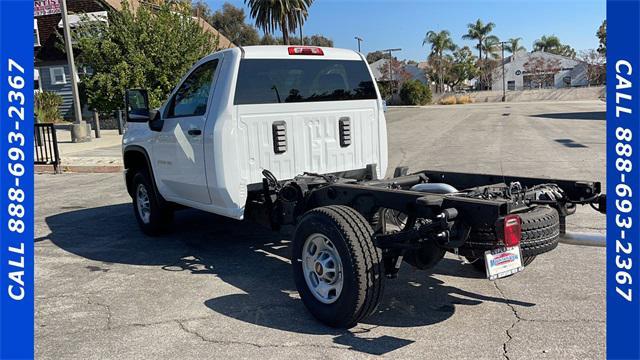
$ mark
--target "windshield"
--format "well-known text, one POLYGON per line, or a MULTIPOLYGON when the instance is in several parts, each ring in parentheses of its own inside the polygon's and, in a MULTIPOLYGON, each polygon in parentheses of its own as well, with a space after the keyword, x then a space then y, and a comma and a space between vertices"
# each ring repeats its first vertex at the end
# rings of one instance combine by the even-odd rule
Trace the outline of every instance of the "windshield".
POLYGON ((243 59, 240 64, 234 105, 305 102, 377 99, 374 83, 364 61, 342 60, 275 59, 243 59))

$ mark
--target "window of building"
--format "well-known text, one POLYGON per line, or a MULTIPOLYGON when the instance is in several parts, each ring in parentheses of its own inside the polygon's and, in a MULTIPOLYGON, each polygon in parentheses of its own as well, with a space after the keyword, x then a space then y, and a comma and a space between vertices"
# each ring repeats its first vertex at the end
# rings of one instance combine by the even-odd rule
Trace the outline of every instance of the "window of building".
POLYGON ((571 87, 571 76, 567 76, 563 77, 563 83, 565 87, 571 87))
POLYGON ((40 73, 38 69, 34 69, 34 91, 39 91, 41 90, 40 79, 40 73))
POLYGON ((507 82, 507 90, 511 90, 511 91, 515 90, 515 81, 512 80, 507 82))
POLYGON ((217 66, 218 60, 213 60, 202 65, 193 71, 181 85, 172 99, 168 108, 168 117, 179 117, 200 116, 205 114, 213 78, 217 66))
POLYGON ((40 46, 40 41, 39 37, 38 24, 36 19, 34 19, 34 47, 40 46))
POLYGON ((66 84, 67 82, 66 76, 65 74, 64 67, 53 67, 49 69, 50 71, 51 83, 54 85, 59 85, 66 84))

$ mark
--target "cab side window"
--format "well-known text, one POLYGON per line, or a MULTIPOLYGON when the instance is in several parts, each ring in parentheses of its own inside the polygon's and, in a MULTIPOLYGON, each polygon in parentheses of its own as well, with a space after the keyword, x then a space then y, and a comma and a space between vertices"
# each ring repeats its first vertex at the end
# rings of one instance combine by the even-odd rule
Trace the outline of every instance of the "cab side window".
POLYGON ((199 116, 204 115, 206 111, 209 96, 218 60, 213 60, 202 65, 193 71, 180 86, 170 102, 167 114, 168 118, 199 116))

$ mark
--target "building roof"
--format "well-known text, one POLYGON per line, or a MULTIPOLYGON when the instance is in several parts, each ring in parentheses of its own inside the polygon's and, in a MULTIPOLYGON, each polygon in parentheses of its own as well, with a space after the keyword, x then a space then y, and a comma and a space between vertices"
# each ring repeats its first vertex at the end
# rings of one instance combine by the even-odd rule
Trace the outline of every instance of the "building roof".
MULTIPOLYGON (((424 68, 420 67, 420 64, 416 65, 414 64, 407 64, 403 63, 403 69, 411 75, 411 79, 418 80, 424 83, 428 83, 428 79, 425 73, 424 68)), ((384 67, 388 66, 388 59, 380 59, 370 65, 371 70, 375 79, 379 81, 384 77, 382 71, 384 67)))
POLYGON ((516 59, 527 57, 541 56, 547 58, 556 58, 559 60, 567 60, 579 62, 584 62, 581 60, 576 58, 572 58, 561 55, 556 54, 542 51, 536 51, 528 52, 525 50, 520 50, 515 54, 505 57, 504 62, 509 63, 516 59))
POLYGON ((371 70, 375 79, 379 81, 383 76, 381 69, 384 66, 388 66, 387 61, 388 60, 383 58, 378 60, 371 64, 370 65, 371 70))

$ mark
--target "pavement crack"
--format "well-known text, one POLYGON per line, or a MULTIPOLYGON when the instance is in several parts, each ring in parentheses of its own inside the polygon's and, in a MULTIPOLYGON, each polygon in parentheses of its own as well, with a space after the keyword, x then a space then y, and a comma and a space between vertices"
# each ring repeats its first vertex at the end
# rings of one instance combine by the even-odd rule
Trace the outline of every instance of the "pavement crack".
POLYGON ((510 360, 508 353, 508 344, 513 338, 511 332, 519 322, 523 320, 519 315, 516 309, 509 301, 502 290, 499 286, 497 281, 492 282, 500 295, 504 300, 506 305, 509 307, 515 318, 514 322, 513 322, 509 328, 504 331, 508 339, 503 343, 502 347, 503 351, 503 356, 506 360, 510 360))
POLYGON ((109 305, 99 302, 92 301, 91 299, 87 298, 87 303, 90 305, 102 307, 106 312, 107 317, 106 322, 106 330, 111 330, 112 314, 112 312, 109 305))
POLYGON ((306 348, 310 347, 313 348, 336 349, 353 351, 357 351, 349 346, 332 345, 310 344, 302 344, 298 343, 292 344, 263 344, 251 342, 230 340, 219 340, 208 338, 197 331, 189 328, 180 320, 175 320, 181 330, 196 337, 200 340, 204 342, 221 345, 234 345, 249 346, 261 349, 270 348, 306 348))

